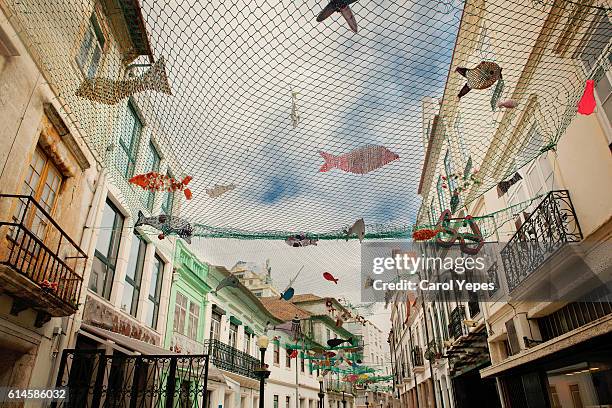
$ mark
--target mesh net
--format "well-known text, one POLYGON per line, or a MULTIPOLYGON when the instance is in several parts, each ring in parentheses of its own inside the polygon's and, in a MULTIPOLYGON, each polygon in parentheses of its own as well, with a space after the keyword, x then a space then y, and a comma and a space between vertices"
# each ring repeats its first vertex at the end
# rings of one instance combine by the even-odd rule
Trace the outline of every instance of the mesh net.
POLYGON ((111 181, 123 191, 124 204, 136 212, 172 207, 193 225, 195 236, 250 238, 286 238, 285 231, 302 231, 336 238, 358 218, 366 219, 369 237, 396 237, 409 232, 421 205, 416 186, 432 186, 443 173, 473 174, 477 168, 479 182, 462 189, 458 209, 471 202, 557 142, 574 117, 586 78, 597 80, 610 65, 610 3, 603 1, 480 1, 429 0, 358 2, 351 4, 359 30, 354 34, 338 12, 319 24, 315 19, 326 4, 309 0, 159 1, 5 0, 6 10, 71 120, 100 161, 111 181), (192 176, 190 202, 178 193, 144 191, 126 182, 132 175, 156 171, 178 178, 192 176), (487 89, 470 91, 458 100, 459 91, 481 71, 462 76, 455 68, 474 69, 482 60, 497 64, 504 74, 487 89), (337 157, 366 146, 382 146, 399 156, 399 161, 363 155, 343 161, 337 157), (421 181, 425 157, 440 157, 447 151, 447 168, 430 168, 421 181), (334 156, 332 169, 319 173, 324 160, 320 151, 334 156), (235 186, 213 198, 204 192, 216 186, 235 186), (519 104, 517 109, 499 108, 498 103, 510 98, 519 104), (357 168, 374 170, 362 175, 342 170, 357 168), (435 127, 429 119, 438 114, 435 127))

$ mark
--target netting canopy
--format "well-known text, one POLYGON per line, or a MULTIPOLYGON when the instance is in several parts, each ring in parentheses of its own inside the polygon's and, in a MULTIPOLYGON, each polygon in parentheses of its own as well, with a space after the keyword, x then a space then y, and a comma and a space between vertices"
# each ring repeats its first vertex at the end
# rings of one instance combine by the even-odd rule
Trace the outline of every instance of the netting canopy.
POLYGON ((284 237, 284 231, 332 235, 363 217, 370 232, 382 237, 403 235, 414 221, 422 201, 417 194, 426 155, 449 148, 454 173, 480 167, 480 184, 462 198, 462 206, 506 178, 530 160, 554 146, 576 114, 576 103, 583 93, 585 80, 600 77, 611 62, 604 56, 610 41, 609 5, 605 1, 455 0, 358 1, 350 4, 358 29, 355 34, 340 12, 316 22, 327 2, 310 0, 98 0, 27 1, 7 0, 8 8, 74 125, 81 129, 86 142, 97 153, 110 178, 127 193, 124 200, 135 212, 154 203, 166 203, 163 193, 154 195, 126 182, 130 176, 156 170, 180 180, 190 175, 191 201, 177 191, 181 217, 192 222, 194 235, 263 238, 284 237), (528 107, 545 120, 518 128, 528 107), (482 61, 493 63, 481 67, 499 67, 501 72, 473 70, 482 61), (497 107, 506 98, 516 101, 519 108, 497 107), (474 88, 459 99, 458 94, 466 83, 474 88), (136 145, 147 146, 150 139, 158 155, 136 145), (134 140, 134 129, 141 127, 146 130, 134 140), (456 63, 467 69, 455 73, 456 63), (430 119, 439 115, 434 129, 430 119))

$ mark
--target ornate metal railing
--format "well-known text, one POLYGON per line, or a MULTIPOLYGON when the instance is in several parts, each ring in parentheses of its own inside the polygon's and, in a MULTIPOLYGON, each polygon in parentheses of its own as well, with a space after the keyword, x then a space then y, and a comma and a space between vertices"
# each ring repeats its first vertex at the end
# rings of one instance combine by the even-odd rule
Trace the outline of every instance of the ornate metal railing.
POLYGON ((3 243, 0 247, 0 263, 10 267, 20 274, 25 276, 38 285, 45 296, 50 296, 60 300, 76 309, 82 285, 82 275, 75 270, 83 270, 87 256, 81 249, 64 231, 43 207, 30 196, 20 195, 0 194, 0 238, 3 243))
POLYGON ((414 367, 419 367, 424 365, 424 362, 423 353, 420 347, 415 345, 412 349, 412 362, 414 367))
POLYGON ((224 370, 252 378, 257 378, 254 370, 260 366, 260 361, 256 358, 218 340, 204 340, 204 350, 210 357, 210 362, 220 369, 224 370))
POLYGON ((507 244, 501 251, 501 256, 507 280, 509 291, 515 289, 522 281, 536 270, 542 264, 566 244, 570 242, 578 242, 582 240, 582 234, 568 190, 559 190, 548 193, 539 205, 529 216, 507 244))
POLYGON ((67 349, 63 351, 56 383, 56 388, 67 387, 67 398, 50 404, 52 408, 99 408, 104 407, 121 408, 184 407, 202 408, 207 406, 208 356, 204 355, 185 356, 181 355, 126 355, 120 354, 108 355, 102 350, 81 350, 67 349))
POLYGON ((448 327, 450 338, 458 338, 465 334, 463 321, 466 317, 464 305, 459 305, 453 309, 450 314, 448 327))

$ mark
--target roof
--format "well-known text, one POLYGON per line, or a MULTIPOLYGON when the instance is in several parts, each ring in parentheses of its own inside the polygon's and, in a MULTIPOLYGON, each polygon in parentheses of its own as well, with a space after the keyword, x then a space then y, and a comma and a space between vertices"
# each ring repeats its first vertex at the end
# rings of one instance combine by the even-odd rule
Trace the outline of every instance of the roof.
POLYGON ((293 295, 295 296, 291 299, 291 303, 297 303, 315 301, 322 300, 323 298, 313 294, 300 294, 296 295, 293 295))
POLYGON ((297 315, 299 319, 310 318, 312 314, 288 301, 274 297, 263 297, 259 298, 261 302, 271 314, 281 321, 288 321, 292 319, 297 315))

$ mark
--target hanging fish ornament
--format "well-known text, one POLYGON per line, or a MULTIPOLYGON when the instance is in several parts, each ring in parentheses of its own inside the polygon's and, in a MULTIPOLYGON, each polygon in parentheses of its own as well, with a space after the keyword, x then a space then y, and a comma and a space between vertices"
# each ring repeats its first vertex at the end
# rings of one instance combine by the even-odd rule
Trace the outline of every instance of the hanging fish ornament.
POLYGON ((324 279, 325 279, 328 281, 334 282, 336 284, 338 283, 338 279, 334 277, 331 273, 327 272, 324 272, 323 275, 324 279))
POLYGON ((358 220, 347 230, 345 230, 346 238, 345 236, 346 241, 354 234, 356 234, 358 238, 360 243, 362 242, 365 237, 365 223, 363 218, 362 218, 358 220))
POLYGON ((349 6, 351 4, 358 0, 332 0, 319 14, 317 17, 317 22, 321 22, 328 18, 335 12, 341 13, 344 18, 353 32, 357 33, 358 29, 357 23, 355 18, 349 6))
POLYGON ((289 358, 292 359, 297 357, 298 356, 298 352, 297 349, 289 350, 290 349, 286 350, 289 351, 289 358))
POLYGON ((522 180, 522 176, 517 172, 516 171, 512 178, 509 179, 504 181, 499 182, 497 186, 498 196, 499 198, 503 195, 509 190, 511 186, 522 180))
POLYGON ((435 237, 440 231, 426 228, 423 229, 415 230, 412 235, 414 241, 423 241, 431 239, 435 237))
POLYGON ((294 295, 295 290, 291 287, 290 287, 284 291, 280 296, 280 299, 285 299, 283 300, 289 301, 294 295))
POLYGON ((479 90, 489 88, 499 80, 502 79, 502 68, 497 63, 489 61, 482 61, 475 67, 471 69, 462 67, 457 67, 455 71, 467 79, 466 83, 459 93, 458 96, 459 99, 464 96, 473 89, 477 89, 479 90))
POLYGON ((149 172, 149 173, 137 175, 129 179, 129 182, 139 186, 145 190, 150 191, 163 191, 168 192, 183 191, 185 195, 186 199, 190 200, 192 197, 192 193, 190 189, 186 187, 192 179, 192 176, 187 176, 181 181, 175 179, 165 175, 155 172, 149 172))
POLYGON ((593 113, 596 106, 596 101, 594 95, 594 80, 588 79, 586 83, 583 95, 577 105, 578 109, 578 113, 585 115, 589 115, 593 113))
POLYGON ((333 168, 337 168, 346 172, 357 174, 365 174, 380 168, 393 161, 399 159, 400 156, 383 146, 377 145, 368 145, 338 156, 321 151, 319 153, 325 161, 318 172, 327 172, 333 168))
POLYGON ((327 345, 330 347, 337 347, 344 343, 347 343, 352 344, 353 339, 351 338, 345 339, 333 338, 335 339, 331 339, 327 340, 327 345))
POLYGON ((205 190, 207 195, 212 198, 216 198, 222 195, 227 192, 234 190, 237 187, 233 184, 223 185, 219 185, 215 184, 214 187, 205 190))
POLYGON ((216 288, 212 293, 216 295, 220 290, 226 287, 229 287, 236 288, 240 285, 240 281, 239 280, 236 276, 232 275, 225 278, 218 284, 216 288))
POLYGON ((143 213, 139 210, 137 220, 134 225, 134 227, 145 225, 148 225, 163 232, 158 237, 160 240, 165 238, 166 235, 177 235, 191 245, 191 239, 193 235, 193 228, 189 222, 179 217, 162 214, 157 216, 145 217, 143 213))
POLYGON ((297 234, 293 236, 288 237, 285 241, 289 246, 294 247, 304 247, 312 245, 316 246, 318 241, 317 239, 309 238, 304 234, 302 232, 301 234, 297 234))
POLYGON ((499 108, 503 108, 512 109, 517 107, 518 106, 518 102, 515 100, 511 99, 508 99, 498 102, 497 107, 499 108))
POLYGON ((76 92, 76 96, 84 98, 107 105, 115 105, 125 98, 140 92, 147 91, 155 91, 171 95, 172 93, 166 73, 164 57, 157 60, 146 73, 137 79, 121 80, 116 80, 98 77, 85 79, 76 92))

